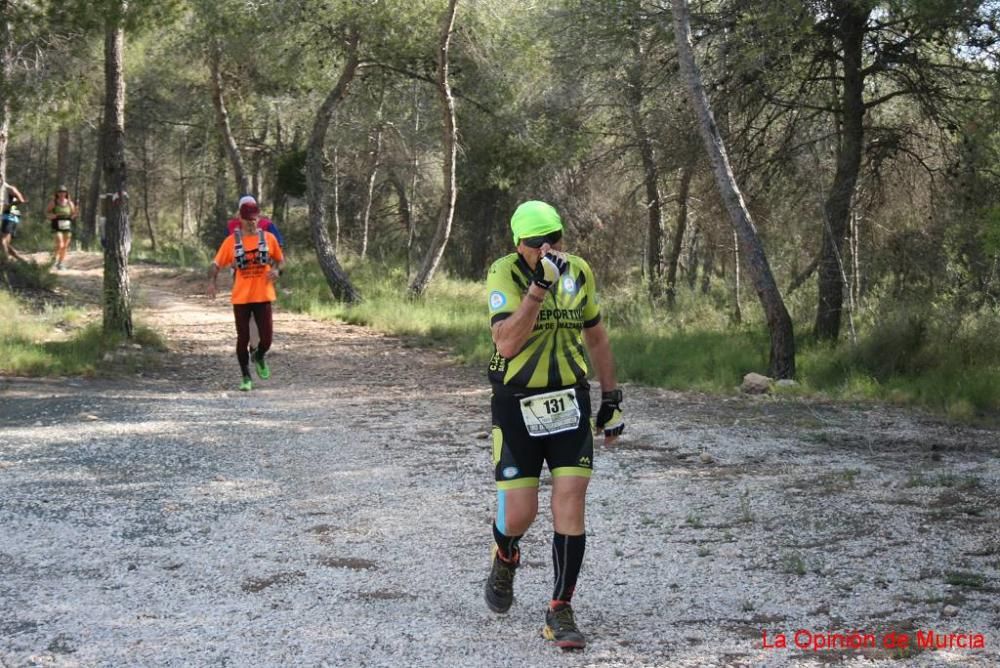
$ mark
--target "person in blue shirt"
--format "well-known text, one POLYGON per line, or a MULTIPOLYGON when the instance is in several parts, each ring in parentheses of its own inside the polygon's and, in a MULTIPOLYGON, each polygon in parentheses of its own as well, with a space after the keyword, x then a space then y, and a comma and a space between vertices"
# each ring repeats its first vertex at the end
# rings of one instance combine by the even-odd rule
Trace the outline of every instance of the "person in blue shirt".
POLYGON ((25 204, 26 200, 21 192, 13 184, 4 184, 3 203, 2 215, 0 215, 0 247, 2 251, 0 258, 4 260, 8 257, 24 261, 22 257, 16 252, 11 243, 13 238, 16 234, 17 228, 21 221, 22 215, 20 205, 25 204))

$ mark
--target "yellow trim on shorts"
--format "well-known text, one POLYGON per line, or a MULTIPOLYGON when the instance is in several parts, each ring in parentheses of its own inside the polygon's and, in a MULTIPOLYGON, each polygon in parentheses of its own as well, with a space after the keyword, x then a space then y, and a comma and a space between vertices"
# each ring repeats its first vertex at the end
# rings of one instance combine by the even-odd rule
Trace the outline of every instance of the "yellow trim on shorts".
POLYGON ((553 478, 564 477, 581 477, 590 478, 592 475, 592 469, 580 467, 559 467, 552 470, 551 473, 553 478))
POLYGON ((530 478, 523 478, 512 480, 496 481, 497 490, 504 491, 513 489, 532 488, 537 488, 539 484, 539 477, 532 477, 530 478))
POLYGON ((503 442, 503 436, 501 428, 494 425, 492 428, 492 460, 494 467, 498 464, 501 458, 503 442))

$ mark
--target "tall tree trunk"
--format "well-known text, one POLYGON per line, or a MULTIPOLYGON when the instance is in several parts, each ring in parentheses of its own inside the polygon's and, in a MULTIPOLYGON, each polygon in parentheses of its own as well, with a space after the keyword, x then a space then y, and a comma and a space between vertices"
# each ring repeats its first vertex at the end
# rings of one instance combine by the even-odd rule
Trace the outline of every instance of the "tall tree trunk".
POLYGON ((212 230, 207 237, 213 241, 212 246, 216 246, 225 238, 227 229, 227 221, 230 209, 227 193, 227 156, 224 142, 220 136, 217 143, 215 181, 215 195, 212 212, 213 224, 212 230))
POLYGON ((73 173, 73 191, 76 195, 79 201, 82 196, 82 166, 84 149, 84 138, 82 128, 78 128, 76 134, 76 141, 78 148, 75 154, 73 173))
POLYGON ((442 168, 444 185, 440 216, 437 229, 428 249, 421 267, 409 288, 411 295, 418 296, 423 294, 430 282, 440 262, 449 239, 454 213, 457 194, 456 187, 457 132, 455 106, 449 81, 449 51, 457 10, 458 0, 449 0, 448 8, 441 22, 437 76, 437 84, 444 124, 443 139, 445 154, 442 168))
POLYGON ((732 311, 730 318, 733 325, 741 325, 743 321, 741 298, 741 282, 742 278, 741 255, 740 245, 738 235, 734 228, 733 235, 733 244, 732 248, 733 262, 733 269, 732 311))
POLYGON ((352 31, 349 40, 344 67, 336 84, 322 104, 316 115, 307 149, 306 170, 310 231, 320 267, 334 296, 338 299, 351 303, 359 302, 361 297, 338 262, 326 226, 326 205, 324 189, 324 148, 327 131, 334 112, 345 95, 356 73, 359 61, 358 46, 359 38, 356 31, 352 31))
POLYGON ((333 186, 332 201, 333 215, 332 215, 334 230, 333 247, 335 252, 339 252, 339 247, 341 235, 340 204, 340 171, 339 148, 339 137, 334 146, 332 166, 333 170, 333 186))
POLYGON ((187 231, 190 225, 191 215, 191 211, 190 188, 188 183, 187 164, 187 133, 182 131, 181 138, 181 144, 179 148, 178 163, 181 205, 182 207, 178 240, 178 245, 183 245, 187 237, 187 231))
POLYGON ((6 202, 7 155, 9 135, 10 100, 12 89, 10 81, 13 59, 12 33, 9 14, 11 9, 11 0, 0 0, 0 199, 6 202))
POLYGON ((406 272, 407 280, 410 280, 413 262, 413 252, 416 229, 416 218, 418 214, 414 203, 420 168, 420 152, 416 143, 416 138, 420 137, 421 116, 420 92, 418 88, 418 83, 413 81, 414 113, 414 145, 412 151, 411 180, 410 187, 409 211, 406 242, 406 272))
POLYGON ((263 194, 263 167, 264 149, 266 145, 270 122, 269 110, 265 110, 264 123, 260 136, 252 136, 254 144, 254 149, 251 154, 252 173, 251 174, 251 193, 259 202, 263 194))
POLYGON ((818 340, 836 340, 840 333, 844 293, 843 249, 848 226, 852 200, 861 164, 863 147, 864 89, 864 76, 862 70, 862 57, 865 29, 871 10, 866 3, 859 3, 852 0, 835 0, 834 5, 843 52, 843 86, 841 98, 842 131, 838 147, 836 172, 823 209, 822 245, 818 270, 818 288, 819 300, 816 318, 815 333, 818 340))
POLYGON ((143 202, 143 211, 151 246, 151 250, 155 257, 157 250, 157 245, 153 222, 150 213, 150 190, 149 186, 150 174, 152 167, 149 158, 148 142, 149 140, 147 129, 144 127, 141 144, 142 166, 143 202))
MULTIPOLYGON (((42 164, 40 178, 38 183, 39 193, 35 201, 41 203, 47 202, 52 196, 52 190, 48 187, 51 185, 50 180, 49 166, 51 138, 51 133, 46 131, 44 149, 41 164, 42 164)), ((42 204, 43 211, 46 204, 42 204)))
POLYGON ((663 241, 664 229, 659 169, 656 160, 653 143, 648 133, 642 113, 642 107, 644 95, 643 80, 643 60, 645 56, 641 39, 641 30, 636 19, 636 24, 630 37, 633 62, 626 70, 626 92, 625 97, 629 118, 639 151, 643 169, 643 178, 646 195, 647 233, 646 276, 650 297, 655 301, 662 297, 663 289, 662 279, 664 262, 663 241))
POLYGON ((70 132, 68 127, 61 124, 57 131, 56 173, 56 182, 61 185, 65 185, 69 188, 68 180, 69 174, 69 160, 70 132))
POLYGON ((82 223, 84 245, 88 248, 93 248, 98 239, 98 218, 101 214, 100 208, 100 200, 104 163, 105 139, 106 132, 103 110, 97 125, 95 148, 96 156, 87 195, 87 205, 84 209, 82 223))
POLYGON ((287 195, 283 188, 278 173, 281 161, 286 154, 286 149, 280 113, 276 113, 275 122, 275 134, 274 155, 279 158, 271 161, 271 167, 274 172, 271 178, 271 189, 270 196, 272 204, 272 220, 280 227, 284 222, 287 195))
POLYGON ((688 217, 690 186, 694 171, 693 165, 689 164, 682 167, 677 200, 678 205, 674 235, 667 264, 666 294, 668 308, 674 309, 676 305, 676 288, 678 268, 688 217))
POLYGON ((216 122, 222 142, 234 172, 238 193, 242 195, 251 193, 251 183, 243 162, 242 156, 232 131, 228 111, 224 100, 221 67, 222 48, 220 44, 216 43, 212 47, 209 60, 210 64, 213 105, 216 113, 216 122))
POLYGON ((715 249, 713 245, 709 245, 706 240, 703 256, 702 267, 702 279, 700 288, 702 295, 709 295, 711 288, 711 281, 714 269, 715 259, 715 249))
MULTIPOLYGON (((393 186, 397 196, 398 210, 401 225, 408 237, 413 225, 413 219, 411 203, 407 193, 407 188, 401 176, 392 170, 389 175, 389 181, 393 186)), ((406 270, 408 278, 410 270, 409 256, 406 257, 406 270)))
POLYGON ((686 80, 691 103, 699 120, 698 126, 712 165, 716 180, 748 265, 748 271, 765 313, 771 340, 769 375, 779 378, 792 378, 795 373, 795 343, 792 322, 774 279, 756 229, 733 174, 725 147, 716 125, 694 56, 691 38, 687 0, 672 0, 673 23, 681 71, 686 80))
POLYGON ((374 131, 374 136, 371 141, 372 146, 371 159, 367 176, 365 196, 362 209, 362 240, 360 254, 362 260, 366 259, 369 242, 371 209, 373 204, 375 185, 381 160, 383 131, 382 122, 382 106, 380 102, 377 122, 374 131))
POLYGON ((702 242, 702 231, 699 225, 695 225, 692 232, 688 245, 686 263, 686 279, 689 287, 693 292, 697 280, 698 272, 699 258, 702 242))
POLYGON ((112 195, 106 227, 106 246, 104 252, 104 270, 103 293, 104 300, 103 329, 106 334, 122 334, 129 338, 133 336, 132 301, 128 263, 131 240, 128 212, 127 177, 125 154, 125 86, 123 72, 124 31, 122 27, 125 0, 117 0, 107 19, 105 42, 105 148, 104 176, 112 195))

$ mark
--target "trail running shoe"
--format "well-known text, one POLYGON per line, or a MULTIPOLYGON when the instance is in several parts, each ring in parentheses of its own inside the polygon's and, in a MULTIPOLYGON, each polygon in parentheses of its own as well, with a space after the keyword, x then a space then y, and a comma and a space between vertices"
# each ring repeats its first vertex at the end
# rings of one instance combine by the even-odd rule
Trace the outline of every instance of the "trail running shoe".
POLYGON ((546 624, 542 631, 543 637, 547 640, 553 641, 555 645, 563 649, 583 649, 586 644, 585 638, 576 626, 572 609, 569 603, 560 603, 554 608, 550 607, 546 613, 546 624))
POLYGON ((507 562, 499 558, 498 549, 494 544, 492 554, 492 563, 491 570, 485 585, 485 598, 487 605, 494 613, 506 613, 511 607, 513 600, 513 583, 516 570, 519 564, 519 554, 515 555, 514 561, 507 562))
POLYGON ((261 354, 256 354, 255 352, 254 358, 258 376, 262 379, 268 379, 270 376, 269 366, 261 354))
POLYGON ((244 376, 240 384, 239 389, 241 391, 250 391, 252 388, 252 380, 250 376, 244 376))

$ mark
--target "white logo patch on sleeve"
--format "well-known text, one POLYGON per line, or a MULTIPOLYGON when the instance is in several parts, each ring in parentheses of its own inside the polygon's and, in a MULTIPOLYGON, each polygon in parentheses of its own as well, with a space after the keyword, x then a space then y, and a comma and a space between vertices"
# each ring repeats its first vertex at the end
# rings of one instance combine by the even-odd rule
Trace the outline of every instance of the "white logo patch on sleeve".
POLYGON ((489 305, 492 310, 497 310, 503 307, 507 302, 505 295, 499 291, 492 291, 489 297, 489 305))

